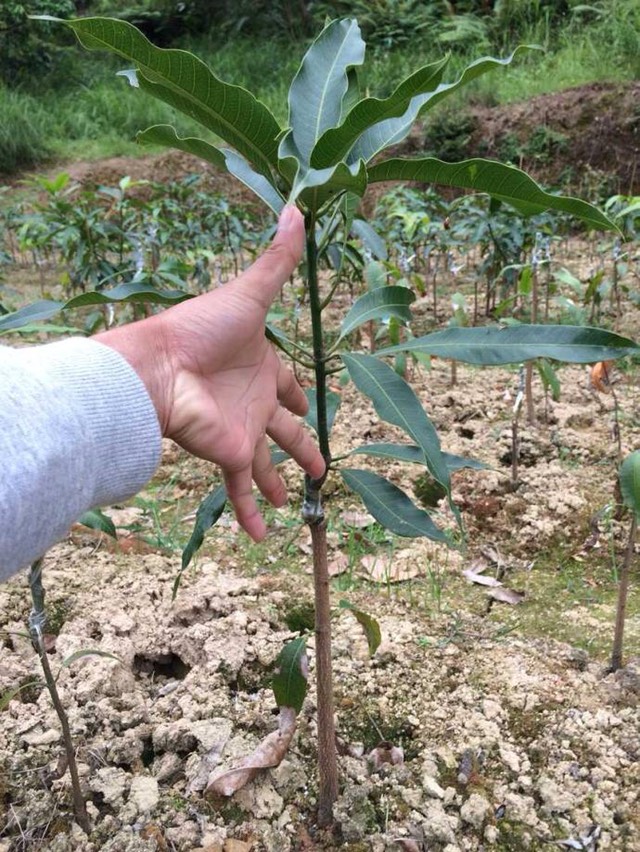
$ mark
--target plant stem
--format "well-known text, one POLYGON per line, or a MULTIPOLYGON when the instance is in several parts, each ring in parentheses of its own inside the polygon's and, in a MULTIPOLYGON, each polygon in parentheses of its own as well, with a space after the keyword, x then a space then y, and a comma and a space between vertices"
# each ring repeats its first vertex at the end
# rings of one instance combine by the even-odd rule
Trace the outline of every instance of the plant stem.
MULTIPOLYGON (((532 386, 533 380, 533 361, 528 361, 526 367, 526 392, 527 421, 529 425, 534 424, 536 420, 532 386)), ((531 304, 531 323, 535 325, 538 321, 538 306, 539 300, 537 263, 532 264, 532 281, 531 304)))
POLYGON ((636 532, 637 528, 637 516, 634 511, 626 553, 620 575, 616 616, 614 637, 610 668, 611 673, 616 671, 622 666, 622 659, 623 637, 625 621, 627 596, 631 561, 633 557, 636 532))
POLYGON ((330 825, 333 819, 333 806, 338 794, 338 780, 335 741, 335 732, 332 678, 330 596, 327 554, 326 523, 322 521, 310 525, 313 554, 314 576, 316 657, 319 789, 318 804, 318 825, 324 827, 330 825))
MULTIPOLYGON (((312 538, 315 600, 316 672, 317 697, 319 786, 318 799, 318 825, 326 828, 333 820, 333 805, 338 795, 338 779, 336 754, 332 680, 330 595, 327 556, 326 528, 320 493, 324 479, 312 480, 307 476, 305 480, 305 498, 302 512, 304 520, 309 524, 312 538)), ((316 411, 319 446, 328 468, 331 461, 327 421, 326 390, 327 373, 322 328, 322 312, 317 271, 317 247, 315 233, 315 216, 311 213, 305 217, 308 287, 312 326, 313 351, 316 387, 316 411)))
POLYGON ((75 752, 68 719, 60 698, 44 644, 43 636, 46 619, 44 608, 45 592, 41 581, 42 567, 42 560, 37 560, 31 567, 29 574, 29 581, 33 605, 29 620, 29 630, 33 646, 38 654, 43 671, 47 688, 61 725, 65 750, 71 781, 73 804, 75 819, 84 832, 89 835, 91 830, 85 802, 81 789, 75 756, 75 752))

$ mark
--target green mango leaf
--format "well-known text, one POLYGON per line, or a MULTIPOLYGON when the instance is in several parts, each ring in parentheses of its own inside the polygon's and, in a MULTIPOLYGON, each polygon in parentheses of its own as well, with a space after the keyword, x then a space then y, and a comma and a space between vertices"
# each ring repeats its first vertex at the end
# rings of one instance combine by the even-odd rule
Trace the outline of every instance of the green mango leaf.
POLYGON ((139 302, 172 305, 193 297, 192 295, 182 290, 158 290, 143 283, 131 282, 103 291, 92 291, 80 294, 65 302, 50 300, 39 300, 18 310, 0 317, 0 333, 10 330, 20 329, 36 321, 49 319, 62 311, 82 307, 120 302, 139 302))
POLYGON ((279 708, 289 707, 295 710, 296 714, 302 709, 308 686, 308 669, 305 637, 299 637, 285 644, 276 661, 272 686, 276 702, 279 708))
POLYGON ((63 308, 65 303, 61 301, 45 300, 39 300, 18 310, 4 314, 0 318, 0 333, 7 331, 16 330, 32 324, 41 320, 47 320, 59 313, 63 308))
POLYGON ((219 149, 204 140, 193 137, 179 137, 171 125, 157 125, 138 133, 136 139, 141 144, 154 144, 174 148, 208 161, 217 168, 228 172, 237 178, 278 215, 286 203, 269 178, 253 169, 245 158, 236 152, 228 149, 219 149))
POLYGON ((370 656, 374 656, 378 647, 381 643, 381 632, 379 623, 375 618, 344 599, 341 599, 338 604, 339 608, 351 612, 363 629, 367 640, 370 656))
POLYGON ((342 163, 324 170, 309 169, 300 171, 289 198, 290 203, 299 198, 310 210, 317 211, 335 196, 341 193, 345 192, 359 196, 363 194, 367 186, 367 172, 364 160, 350 165, 342 163))
POLYGON ((520 45, 509 57, 502 59, 487 57, 481 58, 470 64, 454 82, 439 85, 434 91, 416 95, 410 102, 404 113, 396 118, 388 118, 368 128, 360 137, 349 154, 349 161, 361 158, 368 162, 377 154, 391 145, 397 144, 405 138, 421 112, 431 108, 463 86, 480 76, 498 67, 509 65, 518 53, 524 50, 538 49, 527 45, 520 45))
POLYGON ((343 353, 341 357, 356 387, 371 400, 378 415, 384 420, 403 429, 420 447, 425 455, 425 463, 434 477, 446 490, 450 495, 450 478, 448 469, 442 456, 439 439, 436 431, 413 390, 391 367, 373 356, 361 354, 343 353))
POLYGON ((194 297, 193 295, 183 290, 159 290, 146 284, 133 281, 128 283, 122 284, 107 290, 86 292, 72 298, 62 305, 64 310, 82 307, 120 302, 133 303, 150 303, 166 305, 173 305, 194 297))
POLYGON ((537 369, 545 389, 551 392, 552 400, 559 401, 561 392, 560 383, 556 371, 547 359, 538 359, 536 362, 537 369))
POLYGON ((387 286, 387 281, 388 275, 387 270, 384 265, 375 261, 371 261, 365 268, 364 273, 366 284, 368 289, 371 290, 381 287, 387 286))
MULTIPOLYGON (((425 456, 421 448, 415 445, 409 445, 386 442, 364 444, 350 451, 349 455, 364 455, 391 459, 418 464, 425 465, 425 456)), ((450 472, 465 468, 476 469, 487 469, 489 466, 479 461, 442 451, 442 456, 450 472)))
POLYGON ((415 159, 392 158, 370 167, 368 177, 370 183, 389 180, 416 181, 460 188, 485 193, 511 205, 524 215, 533 215, 549 209, 562 211, 578 217, 594 228, 618 231, 617 226, 593 205, 579 199, 547 193, 525 173, 516 167, 478 158, 455 163, 447 163, 435 158, 428 157, 415 159))
POLYGON ((449 56, 424 66, 405 79, 393 92, 390 96, 384 99, 369 97, 357 102, 337 127, 329 127, 317 141, 311 155, 311 165, 316 168, 323 168, 344 159, 360 135, 369 128, 387 119, 402 116, 415 96, 428 92, 432 92, 440 83, 444 69, 449 60, 449 56))
POLYGON ((592 363, 632 355, 640 355, 640 346, 631 340, 598 328, 571 326, 520 325, 507 327, 477 327, 469 328, 453 327, 377 351, 376 356, 387 356, 402 351, 410 351, 478 365, 498 365, 522 362, 541 357, 572 363, 592 363))
POLYGON ((105 533, 117 540, 117 534, 115 526, 112 520, 99 509, 94 509, 84 513, 78 520, 78 523, 91 529, 97 530, 105 533))
MULTIPOLYGON (((326 395, 327 423, 327 431, 330 435, 341 400, 341 395, 327 388, 326 395)), ((305 420, 318 435, 317 408, 317 392, 315 388, 310 388, 305 391, 309 404, 309 410, 305 418, 305 420)))
POLYGON ((291 159, 305 170, 310 166, 312 152, 319 138, 326 130, 339 125, 344 98, 349 95, 350 85, 348 70, 364 62, 365 44, 361 37, 359 26, 355 20, 346 19, 330 22, 309 48, 292 82, 289 92, 289 130, 280 142, 279 155, 280 159, 291 159))
POLYGON ((224 152, 204 140, 194 137, 180 137, 172 125, 155 125, 136 134, 136 141, 141 145, 155 145, 174 148, 198 157, 210 163, 219 169, 226 170, 226 164, 224 152))
POLYGON ((354 219, 350 225, 350 233, 361 240, 364 247, 378 260, 386 260, 388 257, 387 247, 385 242, 369 223, 362 219, 354 219))
POLYGON ((435 525, 431 517, 423 510, 417 507, 402 490, 384 478, 372 472, 358 469, 342 468, 340 473, 347 486, 360 495, 369 513, 385 528, 398 535, 405 537, 423 537, 451 544, 449 536, 435 525))
POLYGON ((408 323, 413 317, 409 306, 415 301, 415 294, 407 288, 402 286, 390 286, 377 288, 367 292, 358 298, 344 318, 341 326, 340 339, 345 337, 358 327, 367 322, 389 316, 394 316, 408 323))
POLYGON ((33 324, 19 325, 19 327, 5 330, 0 329, 0 335, 13 332, 27 335, 41 333, 45 333, 51 335, 69 335, 82 336, 87 334, 87 330, 73 326, 60 325, 45 323, 39 324, 35 323, 33 324))
POLYGON ((347 89, 342 100, 340 115, 340 122, 342 122, 346 116, 360 100, 360 87, 358 67, 353 67, 347 69, 347 89))
POLYGON ((182 553, 181 568, 174 583, 173 592, 174 599, 178 590, 183 571, 187 568, 196 552, 202 545, 206 531, 216 523, 224 511, 227 497, 226 488, 221 484, 202 501, 196 513, 194 528, 190 538, 182 553))
POLYGON ((227 170, 253 192, 278 216, 285 205, 285 201, 273 184, 270 179, 255 171, 243 156, 234 151, 226 150, 224 151, 227 170))
POLYGON ((640 451, 635 451, 625 458, 620 469, 620 486, 624 504, 638 517, 640 517, 640 451))
POLYGON ((57 20, 72 28, 81 44, 89 49, 106 49, 136 64, 138 85, 142 88, 202 124, 223 139, 245 157, 261 174, 268 175, 277 167, 277 138, 281 130, 272 113, 250 93, 241 87, 223 82, 212 73, 205 63, 185 50, 156 48, 138 29, 125 21, 109 18, 89 17, 62 21, 48 16, 37 16, 42 20, 57 20))

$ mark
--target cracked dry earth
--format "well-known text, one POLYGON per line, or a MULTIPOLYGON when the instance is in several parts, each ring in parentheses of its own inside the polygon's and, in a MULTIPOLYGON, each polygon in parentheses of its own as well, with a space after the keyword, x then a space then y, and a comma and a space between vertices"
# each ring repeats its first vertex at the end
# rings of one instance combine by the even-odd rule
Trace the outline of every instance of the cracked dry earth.
MULTIPOLYGON (((294 526, 298 473, 286 470, 295 505, 270 515, 271 535, 264 548, 248 547, 229 520, 208 538, 196 568, 186 574, 175 602, 171 592, 180 557, 143 543, 148 514, 138 507, 112 511, 124 537, 119 551, 78 531, 48 554, 44 574, 56 640, 50 658, 55 672, 64 658, 81 649, 96 649, 118 658, 87 656, 60 670, 58 683, 70 720, 93 832, 87 838, 71 818, 68 774, 55 778, 61 747, 59 724, 45 690, 30 685, 0 713, 0 850, 98 851, 292 852, 296 850, 441 850, 535 850, 555 848, 640 851, 640 675, 637 570, 629 603, 625 666, 614 675, 606 672, 615 600, 610 559, 623 552, 626 520, 603 526, 599 512, 611 500, 616 448, 611 436, 613 402, 589 389, 587 367, 562 368, 562 402, 549 402, 546 424, 541 390, 537 396, 539 424, 523 428, 520 487, 509 488, 509 425, 517 372, 458 368, 458 387, 449 388, 450 365, 437 361, 413 381, 439 430, 446 450, 483 460, 491 469, 455 473, 454 490, 470 534, 467 552, 448 552, 424 540, 380 540, 366 552, 367 519, 334 478, 329 485, 331 561, 336 570, 334 602, 343 596, 380 619, 383 642, 371 660, 360 628, 349 613, 335 621, 334 656, 341 788, 332 832, 315 829, 315 698, 310 690, 287 758, 227 800, 206 800, 202 793, 210 769, 230 766, 278 725, 269 679, 274 660, 291 633, 291 619, 312 597, 306 532, 294 526), (526 593, 519 605, 487 604, 486 588, 468 584, 461 572, 488 554, 502 562, 505 584, 526 593), (403 762, 375 764, 366 756, 383 739, 403 748, 403 762), (132 516, 139 519, 136 536, 130 534, 132 516)), ((38 666, 23 629, 30 604, 24 575, 0 588, 0 623, 5 631, 0 660, 0 694, 38 678, 38 666)), ((195 507, 211 471, 168 445, 164 466, 143 497, 179 494, 195 507)), ((356 444, 347 424, 358 422, 367 441, 397 438, 347 386, 334 438, 336 455, 356 444)), ((623 374, 617 386, 624 453, 637 446, 640 393, 632 376, 623 374)), ((390 467, 390 476, 408 490, 417 488, 404 467, 390 467)))

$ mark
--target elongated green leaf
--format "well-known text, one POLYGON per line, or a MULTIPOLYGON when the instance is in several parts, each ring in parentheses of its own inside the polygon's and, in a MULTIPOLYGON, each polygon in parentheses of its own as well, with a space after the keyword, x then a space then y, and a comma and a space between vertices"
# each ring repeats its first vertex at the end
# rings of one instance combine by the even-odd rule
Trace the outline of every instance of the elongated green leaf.
POLYGON ((620 469, 620 486, 624 504, 630 508, 636 515, 640 517, 640 451, 635 451, 625 458, 620 469))
POLYGON ((351 612, 362 627, 366 636, 370 655, 373 656, 381 643, 381 632, 379 623, 375 618, 349 602, 343 598, 338 604, 339 608, 351 612))
POLYGON ((363 194, 367 186, 367 172, 364 160, 350 165, 344 163, 322 170, 309 169, 300 171, 288 200, 292 202, 299 197, 306 206, 311 210, 317 211, 328 201, 338 194, 345 192, 359 196, 363 194))
POLYGON ((359 390, 372 401, 376 411, 382 419, 401 428, 418 444, 425 454, 425 463, 436 480, 450 493, 450 481, 449 472, 443 458, 437 433, 421 404, 411 387, 389 366, 374 356, 344 352, 341 356, 350 376, 359 390))
POLYGON ((219 169, 226 170, 226 163, 224 153, 219 149, 204 140, 194 137, 180 137, 172 125, 155 125, 136 134, 136 141, 142 145, 156 145, 174 148, 198 157, 207 161, 219 169))
POLYGON ((510 64, 518 53, 524 50, 536 49, 526 45, 521 45, 506 59, 497 59, 489 57, 481 58, 470 64, 454 82, 439 85, 435 91, 417 95, 411 100, 405 112, 399 117, 386 119, 370 127, 362 134, 352 150, 349 159, 353 160, 361 158, 368 162, 377 154, 386 148, 403 140, 408 134, 415 121, 423 111, 430 108, 472 80, 498 67, 510 64))
POLYGON ((174 585, 174 597, 179 585, 181 574, 189 565, 194 555, 203 543, 205 532, 214 525, 223 513, 227 497, 226 487, 220 485, 204 499, 197 510, 194 528, 190 538, 182 553, 181 571, 174 585))
POLYGON ((44 323, 40 324, 35 323, 33 324, 19 325, 19 327, 12 329, 8 329, 4 331, 0 328, 0 335, 13 332, 27 335, 31 334, 44 333, 51 335, 71 335, 82 336, 87 333, 85 329, 79 328, 74 326, 60 325, 44 323))
POLYGON ((219 149, 204 140, 194 137, 179 137, 171 125, 157 125, 137 134, 137 141, 141 144, 155 144, 178 149, 210 162, 214 166, 235 176, 251 190, 278 215, 285 202, 269 178, 253 169, 245 158, 234 151, 227 149, 219 149))
POLYGON ((290 707, 298 714, 302 708, 306 694, 308 674, 306 648, 306 637, 298 637, 285 645, 277 658, 275 672, 272 683, 273 692, 278 707, 290 707))
POLYGON ((364 323, 387 316, 394 316, 408 323, 412 318, 410 307, 411 303, 415 301, 415 294, 405 286, 390 286, 373 289, 359 297, 343 319, 340 336, 342 338, 364 323))
POLYGON ((89 528, 103 532, 117 540, 117 534, 115 526, 112 520, 99 509, 94 509, 84 513, 78 520, 78 523, 89 528))
POLYGON ((555 370, 548 360, 544 359, 538 359, 535 363, 544 386, 546 390, 551 392, 552 399, 557 402, 560 398, 560 393, 561 389, 559 380, 555 370))
POLYGON ((408 181, 417 181, 460 188, 485 193, 515 207, 524 215, 533 215, 549 209, 562 211, 578 217, 591 226, 601 230, 617 230, 617 226, 593 205, 579 199, 547 193, 525 173, 516 167, 482 159, 472 159, 456 163, 447 163, 431 157, 410 160, 398 158, 389 159, 371 167, 368 173, 369 182, 393 180, 408 181))
MULTIPOLYGON (((145 36, 129 23, 121 20, 94 17, 61 21, 73 30, 81 43, 89 49, 107 49, 136 64, 138 81, 141 88, 195 119, 222 138, 248 159, 264 175, 277 166, 277 138, 280 133, 280 127, 271 112, 250 93, 241 87, 228 84, 218 79, 202 61, 186 51, 155 47, 145 36)), ((56 20, 45 16, 41 19, 56 20)))
POLYGON ((571 326, 520 325, 502 328, 498 327, 449 328, 376 352, 379 357, 403 351, 412 351, 478 365, 497 365, 522 362, 540 357, 561 361, 577 363, 591 363, 631 355, 640 355, 640 346, 631 340, 598 328, 571 326))
POLYGON ((5 314, 0 317, 0 333, 11 330, 20 329, 32 323, 51 318, 61 311, 65 303, 61 301, 47 300, 39 300, 18 310, 5 314))
POLYGON ((344 468, 339 471, 347 486, 360 495, 368 511, 383 527, 398 535, 405 537, 426 537, 433 540, 451 543, 447 534, 436 526, 430 516, 423 510, 418 508, 402 490, 384 478, 372 472, 358 469, 344 468))
POLYGON ((360 135, 369 128, 387 119, 402 116, 415 96, 428 92, 432 92, 440 83, 444 69, 449 60, 449 56, 424 66, 401 82, 390 96, 384 99, 369 97, 359 101, 346 116, 339 126, 326 130, 316 143, 311 156, 311 165, 316 168, 323 168, 337 162, 346 156, 360 135))
MULTIPOLYGON (((336 415, 341 401, 341 395, 331 390, 327 390, 326 395, 327 421, 327 430, 330 435, 336 415)), ((317 392, 315 388, 310 388, 305 391, 309 404, 309 410, 305 418, 305 420, 318 435, 317 408, 317 392)))
POLYGON ((386 260, 388 256, 386 245, 384 241, 371 225, 363 219, 354 219, 350 226, 350 232, 359 239, 361 240, 365 248, 378 260, 386 260))
MULTIPOLYGON (((417 445, 409 445, 386 442, 365 444, 352 450, 348 455, 363 455, 393 459, 406 462, 425 465, 424 452, 417 445)), ((476 460, 460 456, 443 451, 442 456, 450 472, 465 468, 476 469, 487 469, 488 465, 476 460)))
POLYGON ((51 318, 62 311, 82 307, 120 302, 138 302, 172 305, 193 297, 193 295, 181 290, 158 290, 145 284, 132 283, 122 284, 105 291, 92 291, 80 294, 65 302, 50 300, 40 300, 19 310, 0 317, 0 333, 9 330, 21 328, 30 323, 51 318))
POLYGON ((100 657, 110 659, 119 663, 122 661, 115 655, 111 653, 97 649, 82 649, 73 653, 64 659, 61 664, 61 668, 67 668, 80 659, 90 656, 100 657))
POLYGON ((360 30, 355 20, 345 19, 329 23, 309 48, 292 82, 289 93, 289 124, 291 129, 281 142, 279 156, 283 158, 292 157, 301 164, 309 166, 312 152, 318 139, 327 129, 337 126, 340 121, 343 101, 349 90, 348 70, 364 62, 365 44, 360 35, 360 30))
POLYGON ((269 178, 255 171, 243 156, 233 151, 224 150, 227 170, 238 179, 261 199, 277 216, 286 203, 269 178))

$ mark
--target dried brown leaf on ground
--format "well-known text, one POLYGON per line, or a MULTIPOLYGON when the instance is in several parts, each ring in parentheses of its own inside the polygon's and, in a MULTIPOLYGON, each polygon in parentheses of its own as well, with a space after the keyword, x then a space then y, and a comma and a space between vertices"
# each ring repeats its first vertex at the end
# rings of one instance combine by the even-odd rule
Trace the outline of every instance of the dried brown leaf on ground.
POLYGON ((363 557, 360 561, 361 569, 358 574, 371 582, 380 583, 394 583, 405 582, 420 576, 425 572, 413 554, 411 559, 405 558, 411 551, 403 551, 390 555, 371 554, 363 557))
POLYGON ((382 741, 368 753, 367 759, 371 766, 372 771, 376 771, 384 764, 398 765, 404 763, 404 752, 402 748, 388 741, 382 741))
POLYGON ((513 605, 517 605, 523 601, 525 597, 525 593, 521 592, 505 587, 494 588, 489 591, 488 594, 491 598, 497 601, 513 605))
POLYGON ((371 526, 375 523, 375 519, 369 513, 353 511, 345 511, 341 513, 340 518, 345 525, 351 527, 359 529, 364 529, 371 526))
POLYGON ((472 569, 465 569, 462 573, 465 578, 472 583, 474 583, 485 586, 496 587, 502 586, 502 583, 494 577, 487 576, 472 569))
MULTIPOLYGON (((330 558, 328 565, 328 572, 330 577, 337 576, 346 572, 349 568, 349 558, 346 553, 339 552, 330 558)), ((309 574, 313 574, 313 566, 309 564, 305 570, 305 573, 309 574)))
POLYGON ((284 758, 296 728, 296 713, 294 709, 283 706, 280 710, 278 730, 273 732, 263 739, 253 753, 240 761, 237 767, 212 775, 205 790, 205 796, 231 796, 250 781, 262 770, 278 766, 284 758))

